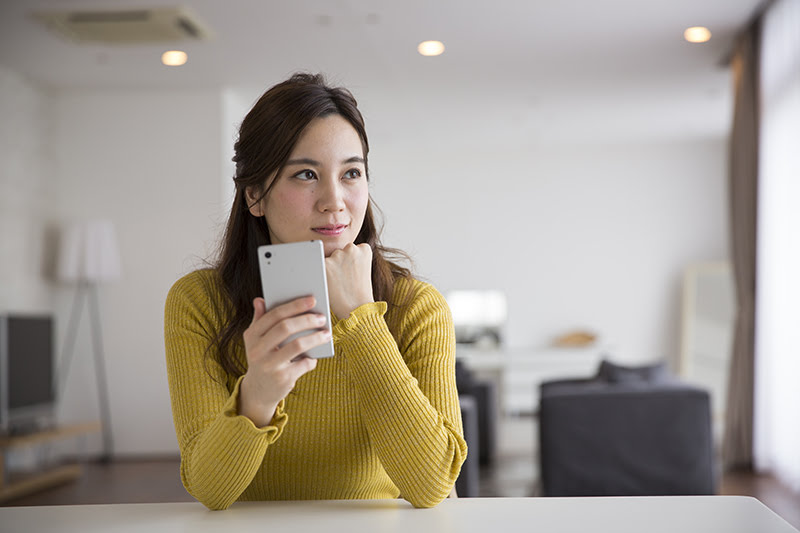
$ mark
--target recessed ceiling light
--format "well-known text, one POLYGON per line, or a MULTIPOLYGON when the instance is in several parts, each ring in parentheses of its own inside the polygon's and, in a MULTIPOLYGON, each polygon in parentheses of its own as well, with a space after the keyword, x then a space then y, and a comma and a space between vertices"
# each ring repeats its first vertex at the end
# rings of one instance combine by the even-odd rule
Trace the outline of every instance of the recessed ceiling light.
POLYGON ((696 26, 685 29, 684 36, 686 40, 692 43, 703 43, 708 41, 711 37, 711 33, 708 28, 700 26, 696 26))
POLYGON ((188 58, 187 54, 183 51, 175 50, 170 50, 172 51, 167 51, 162 54, 162 63, 167 66, 180 66, 186 63, 188 58))
POLYGON ((427 41, 421 42, 418 46, 418 51, 421 55, 426 56, 437 56, 443 53, 445 49, 444 44, 439 41, 431 40, 433 41, 427 41))

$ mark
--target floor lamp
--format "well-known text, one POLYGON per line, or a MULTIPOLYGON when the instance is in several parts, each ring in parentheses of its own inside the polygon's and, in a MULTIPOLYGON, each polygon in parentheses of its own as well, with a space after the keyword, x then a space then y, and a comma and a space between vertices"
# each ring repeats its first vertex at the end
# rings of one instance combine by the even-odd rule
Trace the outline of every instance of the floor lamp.
POLYGON ((88 299, 88 307, 96 383, 101 421, 103 444, 102 461, 110 461, 113 450, 110 410, 98 297, 98 284, 119 279, 121 275, 120 257, 113 224, 107 220, 94 220, 69 224, 60 237, 57 273, 58 280, 75 286, 75 293, 68 323, 59 372, 59 396, 63 391, 70 365, 74 357, 76 339, 84 304, 88 299))

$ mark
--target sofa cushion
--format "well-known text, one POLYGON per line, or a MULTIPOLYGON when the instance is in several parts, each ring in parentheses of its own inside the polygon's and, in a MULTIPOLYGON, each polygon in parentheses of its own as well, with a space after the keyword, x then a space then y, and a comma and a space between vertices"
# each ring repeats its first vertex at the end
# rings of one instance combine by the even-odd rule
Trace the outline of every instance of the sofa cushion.
POLYGON ((653 364, 641 366, 627 366, 616 364, 605 359, 601 361, 596 378, 609 383, 616 383, 661 382, 666 381, 669 377, 669 372, 666 365, 663 361, 653 364))

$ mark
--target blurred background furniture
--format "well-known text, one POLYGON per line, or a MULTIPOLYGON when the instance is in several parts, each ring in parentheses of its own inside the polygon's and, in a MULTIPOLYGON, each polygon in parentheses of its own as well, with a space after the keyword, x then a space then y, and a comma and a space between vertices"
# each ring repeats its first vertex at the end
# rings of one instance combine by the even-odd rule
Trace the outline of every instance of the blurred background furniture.
POLYGON ((683 280, 681 331, 681 350, 677 371, 681 378, 688 382, 708 390, 710 394, 712 411, 712 421, 716 443, 720 444, 725 416, 730 365, 733 346, 736 300, 731 264, 727 261, 692 263, 686 267, 683 280))
POLYGON ((53 441, 96 432, 101 429, 99 421, 58 427, 47 430, 13 436, 0 436, 0 503, 79 478, 83 470, 83 465, 76 462, 62 463, 59 458, 47 453, 53 441), (16 472, 7 467, 8 456, 17 449, 44 447, 44 453, 40 448, 35 455, 36 461, 35 468, 28 471, 16 472))
POLYGON ((477 425, 476 429, 478 445, 478 454, 479 462, 482 466, 491 464, 495 461, 497 446, 497 413, 499 412, 496 387, 491 381, 477 379, 474 375, 462 362, 456 360, 456 384, 460 397, 467 396, 474 399, 477 425))
POLYGON ((461 344, 472 344, 485 347, 490 346, 496 347, 502 344, 505 325, 507 318, 507 301, 504 292, 497 290, 455 290, 447 292, 446 299, 451 310, 457 342, 461 344))
POLYGON ((121 258, 114 225, 110 220, 93 220, 77 221, 66 226, 60 238, 57 269, 57 277, 60 282, 75 285, 75 292, 62 354, 58 389, 59 399, 64 392, 75 350, 75 345, 85 300, 88 306, 99 410, 102 426, 103 460, 109 461, 113 454, 113 445, 109 396, 102 332, 100 304, 98 294, 100 284, 121 279, 121 258))
POLYGON ((462 466, 460 474, 456 481, 455 486, 458 497, 478 497, 480 485, 480 468, 479 459, 480 449, 478 423, 477 402, 475 398, 469 395, 459 395, 459 399, 465 440, 468 448, 468 455, 462 466))
POLYGON ((551 381, 540 384, 540 422, 539 437, 542 492, 546 496, 714 495, 715 489, 709 394, 706 390, 684 383, 669 375, 664 364, 635 368, 624 367, 603 361, 595 378, 551 381))
POLYGON ((538 409, 539 383, 550 380, 577 377, 591 377, 602 359, 604 350, 601 344, 584 347, 499 347, 487 349, 465 344, 457 344, 456 356, 477 379, 492 382, 495 387, 498 411, 495 416, 508 415, 514 416, 535 414, 538 409))

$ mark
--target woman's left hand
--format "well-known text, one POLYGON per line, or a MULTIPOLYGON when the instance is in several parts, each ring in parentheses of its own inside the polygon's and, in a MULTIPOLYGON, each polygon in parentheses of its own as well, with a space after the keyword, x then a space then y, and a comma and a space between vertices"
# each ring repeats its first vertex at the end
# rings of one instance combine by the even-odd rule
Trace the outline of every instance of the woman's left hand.
POLYGON ((374 302, 371 279, 372 257, 371 247, 365 243, 357 245, 350 243, 343 248, 335 251, 326 259, 326 268, 328 288, 331 307, 335 315, 340 319, 346 319, 352 311, 364 304, 374 302))

